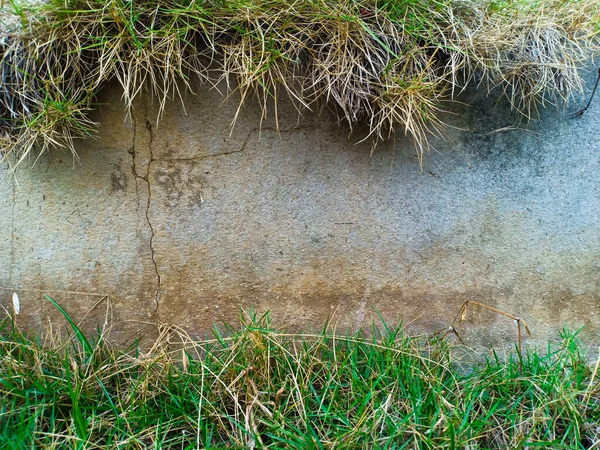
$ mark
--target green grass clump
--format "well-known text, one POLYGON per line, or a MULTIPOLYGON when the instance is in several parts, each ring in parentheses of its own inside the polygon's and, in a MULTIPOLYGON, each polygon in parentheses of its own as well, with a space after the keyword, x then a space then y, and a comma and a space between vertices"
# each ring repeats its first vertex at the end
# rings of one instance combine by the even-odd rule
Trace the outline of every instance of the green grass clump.
POLYGON ((373 143, 399 132, 412 138, 420 154, 429 147, 428 136, 444 134, 443 105, 473 81, 507 96, 515 110, 530 118, 542 104, 563 102, 583 89, 578 69, 600 50, 596 37, 600 29, 600 7, 596 0, 316 0, 291 1, 275 0, 51 0, 31 7, 13 0, 7 4, 21 26, 1 37, 0 48, 0 129, 4 154, 16 156, 19 162, 35 148, 40 154, 55 146, 69 147, 74 153, 73 139, 88 136, 95 128, 86 117, 100 88, 114 78, 121 84, 127 109, 144 88, 149 89, 160 105, 160 116, 168 99, 181 96, 181 90, 190 88, 193 76, 212 85, 225 81, 229 93, 236 91, 242 105, 253 97, 260 101, 264 118, 273 99, 276 123, 278 98, 289 97, 300 112, 330 106, 351 126, 359 122, 367 123, 373 143))
POLYGON ((72 327, 72 338, 44 342, 21 333, 13 320, 5 319, 0 328, 0 448, 27 448, 128 449, 161 448, 183 449, 210 448, 386 448, 429 449, 528 448, 585 449, 600 446, 600 384, 597 377, 598 366, 591 365, 581 350, 576 333, 562 332, 562 343, 548 348, 544 355, 530 348, 501 359, 495 352, 483 362, 462 362, 448 341, 437 336, 408 336, 400 327, 365 330, 342 336, 327 326, 320 334, 288 334, 272 327, 267 316, 245 315, 237 328, 214 329, 214 339, 196 342, 179 329, 163 327, 157 341, 146 351, 134 348, 124 351, 112 350, 102 336, 89 341, 61 308, 72 327))

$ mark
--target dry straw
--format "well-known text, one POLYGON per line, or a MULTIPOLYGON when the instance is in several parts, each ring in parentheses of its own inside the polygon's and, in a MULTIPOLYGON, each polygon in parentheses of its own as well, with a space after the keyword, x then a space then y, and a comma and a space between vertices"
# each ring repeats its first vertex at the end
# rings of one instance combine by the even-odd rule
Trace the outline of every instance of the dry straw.
POLYGON ((195 76, 212 85, 224 80, 231 94, 236 92, 241 104, 257 97, 264 115, 272 102, 277 123, 277 104, 280 97, 289 97, 299 110, 332 107, 351 128, 358 122, 367 123, 373 143, 399 133, 413 139, 420 156, 428 149, 430 135, 444 135, 443 103, 452 99, 473 80, 490 91, 496 90, 508 97, 514 109, 530 119, 542 105, 563 103, 583 89, 579 69, 599 50, 595 37, 600 28, 600 7, 595 0, 517 0, 491 1, 459 0, 394 0, 385 2, 371 0, 235 1, 162 0, 126 1, 52 0, 41 5, 25 7, 13 1, 8 4, 21 25, 0 40, 0 127, 4 156, 11 155, 16 163, 54 147, 66 147, 75 154, 73 139, 90 136, 97 126, 87 118, 100 88, 113 79, 121 84, 127 110, 143 89, 148 88, 159 103, 161 115, 169 98, 180 97, 195 76))

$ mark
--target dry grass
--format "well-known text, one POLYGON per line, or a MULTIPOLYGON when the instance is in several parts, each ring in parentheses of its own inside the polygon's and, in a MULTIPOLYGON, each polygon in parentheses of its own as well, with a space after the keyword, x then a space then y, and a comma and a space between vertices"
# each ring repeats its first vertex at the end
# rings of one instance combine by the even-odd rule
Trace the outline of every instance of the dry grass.
POLYGON ((373 144, 394 134, 404 134, 413 139, 420 156, 429 146, 430 135, 444 135, 443 102, 453 99, 471 80, 508 97, 514 109, 530 119, 542 105, 564 103, 583 89, 579 69, 598 51, 600 8, 595 0, 522 0, 518 1, 434 0, 353 1, 347 0, 262 1, 128 0, 51 0, 47 4, 25 7, 10 1, 13 14, 20 18, 21 27, 4 35, 0 44, 0 112, 4 155, 14 155, 17 161, 59 145, 75 152, 72 140, 92 134, 96 126, 86 117, 100 88, 115 78, 121 85, 127 110, 143 88, 150 89, 160 106, 161 115, 169 98, 182 97, 180 89, 189 89, 193 76, 213 85, 225 79, 229 95, 237 92, 241 104, 257 97, 265 117, 272 101, 277 124, 277 99, 288 96, 300 111, 332 107, 350 127, 359 122, 368 124, 373 144))

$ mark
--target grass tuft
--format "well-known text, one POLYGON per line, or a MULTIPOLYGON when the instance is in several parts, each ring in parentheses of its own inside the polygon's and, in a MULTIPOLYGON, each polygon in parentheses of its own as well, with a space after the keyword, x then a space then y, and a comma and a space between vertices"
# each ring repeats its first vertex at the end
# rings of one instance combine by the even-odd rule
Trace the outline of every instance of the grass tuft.
POLYGON ((111 348, 102 335, 88 340, 61 308, 71 327, 72 338, 42 342, 19 331, 14 319, 5 319, 0 326, 0 448, 121 448, 319 448, 544 448, 585 449, 600 446, 600 387, 597 363, 594 369, 581 349, 576 332, 562 331, 560 344, 549 346, 544 354, 529 348, 502 358, 495 353, 481 362, 461 362, 451 343, 438 335, 410 336, 399 327, 385 326, 343 335, 327 327, 321 333, 289 334, 271 327, 269 315, 244 314, 237 328, 214 329, 212 339, 194 341, 180 329, 162 326, 159 338, 147 352, 134 347, 120 352, 111 348))
POLYGON ((18 163, 35 151, 38 155, 53 147, 65 147, 74 152, 73 140, 91 135, 96 126, 86 117, 100 88, 113 79, 121 84, 127 111, 143 89, 148 88, 159 103, 160 118, 169 99, 182 97, 182 90, 191 88, 190 80, 197 77, 211 85, 225 81, 229 94, 238 93, 241 105, 254 98, 260 102, 264 118, 271 103, 278 126, 277 103, 281 97, 289 97, 300 111, 330 107, 352 128, 357 122, 367 123, 373 144, 397 133, 412 137, 420 156, 429 148, 430 135, 444 135, 443 103, 452 99, 472 81, 508 97, 514 109, 527 118, 535 116, 540 106, 565 103, 583 88, 579 68, 599 51, 600 7, 596 0, 311 0, 300 1, 204 0, 54 0, 32 5, 12 0, 6 6, 19 26, 3 34, 0 44, 0 126, 4 155, 14 155, 18 163))

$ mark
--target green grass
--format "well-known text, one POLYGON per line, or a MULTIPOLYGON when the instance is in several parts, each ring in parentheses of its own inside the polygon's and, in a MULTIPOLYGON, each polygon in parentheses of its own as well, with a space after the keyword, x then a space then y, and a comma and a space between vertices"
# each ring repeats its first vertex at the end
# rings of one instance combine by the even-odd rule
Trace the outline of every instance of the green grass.
POLYGON ((226 84, 225 95, 236 93, 241 105, 256 98, 262 108, 262 119, 272 113, 279 127, 277 108, 280 97, 289 98, 300 112, 332 108, 351 130, 359 121, 367 124, 372 145, 397 134, 411 138, 420 155, 429 148, 430 135, 443 136, 447 126, 444 121, 444 106, 473 81, 488 90, 500 92, 509 99, 513 108, 527 118, 534 117, 541 106, 564 104, 584 88, 579 71, 600 49, 597 37, 600 30, 600 4, 595 0, 140 0, 52 0, 33 6, 14 0, 7 0, 7 9, 21 25, 0 40, 0 133, 4 154, 16 157, 17 164, 32 152, 42 153, 54 147, 66 147, 75 153, 74 139, 90 136, 95 126, 86 118, 100 89, 113 79, 121 84, 127 110, 145 88, 159 101, 160 117, 169 99, 182 97, 182 90, 191 89, 193 77, 209 85, 226 84))
POLYGON ((379 327, 343 335, 326 326, 321 333, 291 334, 272 328, 268 315, 245 314, 237 327, 214 328, 213 338, 196 342, 179 329, 163 327, 157 341, 148 349, 113 350, 100 333, 95 340, 87 338, 54 301, 71 325, 71 339, 42 340, 22 333, 13 319, 8 317, 0 326, 0 448, 142 449, 147 448, 195 449, 200 448, 329 448, 450 449, 519 448, 588 449, 600 446, 600 387, 597 364, 591 364, 582 351, 576 333, 562 331, 562 341, 540 352, 530 348, 501 358, 493 352, 485 361, 467 362, 456 356, 458 348, 440 335, 410 336, 400 328, 379 327))

